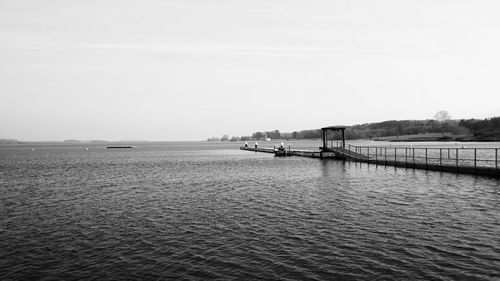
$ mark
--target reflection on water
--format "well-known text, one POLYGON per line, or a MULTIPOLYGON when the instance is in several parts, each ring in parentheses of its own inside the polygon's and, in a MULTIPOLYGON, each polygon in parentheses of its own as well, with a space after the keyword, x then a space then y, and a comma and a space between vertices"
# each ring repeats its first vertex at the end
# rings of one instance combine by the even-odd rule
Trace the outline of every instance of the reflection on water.
POLYGON ((499 181, 493 179, 346 162, 295 157, 280 158, 270 155, 239 151, 236 147, 189 143, 184 146, 178 144, 144 145, 132 150, 108 150, 97 147, 48 147, 34 150, 23 148, 0 148, 0 246, 2 253, 0 260, 0 276, 4 279, 79 279, 91 277, 98 279, 209 279, 376 279, 477 279, 494 280, 500 278, 500 200, 499 181))

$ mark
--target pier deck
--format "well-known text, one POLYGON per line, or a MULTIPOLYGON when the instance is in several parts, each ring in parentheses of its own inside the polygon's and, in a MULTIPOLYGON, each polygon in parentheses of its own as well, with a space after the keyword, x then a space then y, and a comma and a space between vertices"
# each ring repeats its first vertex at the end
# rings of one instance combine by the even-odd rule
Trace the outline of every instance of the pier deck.
MULTIPOLYGON (((320 151, 302 150, 286 149, 286 156, 298 156, 316 158, 323 158, 321 157, 321 153, 320 151)), ((244 150, 258 152, 270 153, 275 154, 275 149, 273 148, 264 148, 244 147, 240 147, 241 150, 244 150)))

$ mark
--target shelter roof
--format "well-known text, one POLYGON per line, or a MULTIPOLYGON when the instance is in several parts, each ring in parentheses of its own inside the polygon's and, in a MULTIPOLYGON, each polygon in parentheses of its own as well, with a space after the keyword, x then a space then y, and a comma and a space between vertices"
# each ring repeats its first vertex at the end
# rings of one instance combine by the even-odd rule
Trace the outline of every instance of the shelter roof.
POLYGON ((348 127, 346 126, 329 126, 321 128, 323 130, 344 130, 348 127))

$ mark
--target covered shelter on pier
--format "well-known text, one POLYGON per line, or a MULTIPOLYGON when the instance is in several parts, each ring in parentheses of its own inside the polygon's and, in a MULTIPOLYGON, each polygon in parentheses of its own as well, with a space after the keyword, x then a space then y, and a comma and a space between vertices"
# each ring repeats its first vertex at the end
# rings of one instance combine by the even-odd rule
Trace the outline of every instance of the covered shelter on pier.
POLYGON ((329 127, 325 127, 321 128, 322 132, 322 147, 320 147, 321 151, 329 151, 333 148, 335 148, 332 146, 328 147, 328 132, 331 131, 333 132, 340 131, 342 136, 341 141, 341 148, 345 148, 345 132, 346 126, 327 126, 329 127))

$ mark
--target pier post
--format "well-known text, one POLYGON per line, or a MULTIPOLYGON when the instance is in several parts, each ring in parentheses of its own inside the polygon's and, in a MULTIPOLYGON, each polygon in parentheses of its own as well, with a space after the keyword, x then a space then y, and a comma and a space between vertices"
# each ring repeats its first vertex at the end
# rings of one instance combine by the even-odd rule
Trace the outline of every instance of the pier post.
POLYGON ((408 148, 405 148, 405 168, 407 168, 407 163, 408 165, 407 161, 408 153, 408 148))
POLYGON ((440 148, 440 168, 442 171, 442 148, 440 148))
POLYGON ((367 147, 367 155, 369 158, 370 154, 370 147, 367 147))
POLYGON ((323 149, 325 149, 327 148, 327 141, 326 134, 326 130, 322 130, 323 147, 323 149))
POLYGON ((477 170, 477 150, 478 149, 474 148, 474 170, 477 170))
POLYGON ((415 167, 415 148, 412 148, 412 165, 414 169, 415 167))
POLYGON ((498 148, 495 148, 495 168, 498 169, 498 148))
POLYGON ((396 165, 397 161, 397 148, 394 148, 395 153, 394 158, 395 164, 394 164, 396 167, 397 163, 396 165))
POLYGON ((425 148, 425 165, 427 170, 428 164, 428 157, 427 159, 428 155, 428 148, 425 148))
POLYGON ((459 168, 458 163, 459 162, 458 159, 458 148, 456 148, 456 168, 458 173, 459 168))
POLYGON ((344 149, 345 147, 345 128, 341 130, 342 132, 342 143, 344 149))
POLYGON ((376 147, 375 156, 375 161, 378 166, 378 147, 376 147))
POLYGON ((384 163, 386 166, 387 164, 387 149, 385 146, 384 151, 385 156, 384 163))

